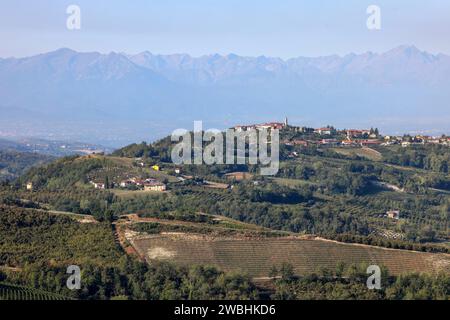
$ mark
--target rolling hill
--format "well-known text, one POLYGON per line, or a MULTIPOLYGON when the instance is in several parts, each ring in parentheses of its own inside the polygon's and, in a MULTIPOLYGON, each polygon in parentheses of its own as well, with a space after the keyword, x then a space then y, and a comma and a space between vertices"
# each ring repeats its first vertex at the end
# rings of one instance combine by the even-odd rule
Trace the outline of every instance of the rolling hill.
POLYGON ((268 276, 272 267, 280 267, 284 262, 292 265, 296 274, 302 276, 308 275, 323 269, 334 270, 339 263, 350 265, 373 264, 386 267, 392 275, 397 275, 416 272, 430 273, 437 272, 450 272, 450 254, 437 254, 382 248, 368 245, 342 243, 312 236, 302 236, 286 233, 272 233, 268 230, 256 229, 250 225, 243 225, 230 219, 225 220, 218 217, 219 223, 213 226, 204 224, 162 220, 133 218, 130 223, 120 224, 122 236, 128 240, 139 255, 150 263, 157 261, 166 261, 186 266, 197 265, 213 265, 223 270, 241 272, 249 275, 254 278, 264 278, 268 276), (146 223, 150 229, 146 229, 146 223))
POLYGON ((0 150, 0 181, 7 180, 5 179, 11 180, 17 178, 23 174, 32 167, 37 166, 51 162, 54 158, 54 157, 32 153, 24 152, 8 151, 4 151, 0 150))

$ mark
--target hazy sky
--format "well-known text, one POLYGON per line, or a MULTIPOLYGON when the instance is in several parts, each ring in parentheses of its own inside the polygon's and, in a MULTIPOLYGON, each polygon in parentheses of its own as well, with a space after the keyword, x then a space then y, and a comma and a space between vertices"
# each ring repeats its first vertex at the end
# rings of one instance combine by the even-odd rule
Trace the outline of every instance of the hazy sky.
POLYGON ((146 50, 156 53, 188 53, 196 56, 210 53, 277 56, 285 58, 299 56, 312 56, 370 51, 381 52, 402 44, 414 44, 419 48, 434 53, 441 52, 450 54, 450 0, 297 0, 215 0, 70 0, 0 0, 0 57, 25 56, 65 47, 81 51, 120 52, 135 53, 146 50), (366 26, 366 9, 371 3, 381 7, 382 25, 381 31, 369 31, 366 26), (69 31, 66 27, 66 9, 71 3, 81 7, 82 21, 81 30, 69 31))

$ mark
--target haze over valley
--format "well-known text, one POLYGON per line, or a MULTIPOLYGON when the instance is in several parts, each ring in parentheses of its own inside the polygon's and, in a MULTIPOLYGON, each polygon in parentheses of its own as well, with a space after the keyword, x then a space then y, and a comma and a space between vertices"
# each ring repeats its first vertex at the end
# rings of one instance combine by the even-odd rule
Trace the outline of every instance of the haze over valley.
POLYGON ((206 127, 223 129, 234 125, 282 119, 287 115, 291 122, 300 125, 319 126, 329 124, 343 128, 376 126, 387 134, 420 133, 435 135, 449 133, 450 57, 443 54, 431 54, 420 50, 413 46, 400 46, 384 53, 372 53, 324 56, 315 58, 299 57, 286 60, 264 56, 246 57, 230 54, 225 56, 216 54, 194 57, 186 54, 156 55, 146 51, 133 55, 122 53, 101 54, 96 52, 83 53, 65 49, 29 57, 0 59, 0 137, 35 137, 96 143, 116 147, 132 142, 159 138, 180 127, 191 129, 193 120, 203 120, 206 127))

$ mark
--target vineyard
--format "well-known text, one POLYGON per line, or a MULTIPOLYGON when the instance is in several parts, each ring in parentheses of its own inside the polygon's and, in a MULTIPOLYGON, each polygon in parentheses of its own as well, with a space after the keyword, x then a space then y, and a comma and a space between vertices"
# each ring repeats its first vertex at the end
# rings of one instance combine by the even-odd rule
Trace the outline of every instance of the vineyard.
POLYGON ((0 300, 60 300, 70 300, 63 296, 43 291, 15 285, 0 283, 0 300))
POLYGON ((383 158, 382 154, 375 150, 370 148, 333 148, 335 149, 331 149, 339 154, 341 154, 347 156, 357 156, 368 159, 374 161, 381 161, 383 158))
POLYGON ((361 245, 339 243, 325 240, 292 238, 259 238, 249 239, 211 238, 189 234, 164 234, 156 236, 138 237, 132 241, 138 252, 149 260, 167 260, 182 265, 206 264, 213 265, 227 271, 240 271, 248 274, 253 277, 267 277, 273 265, 278 266, 285 262, 292 264, 297 275, 309 274, 324 268, 334 270, 337 264, 341 262, 348 264, 375 264, 387 267, 391 274, 395 275, 411 272, 430 272, 441 271, 450 272, 450 256, 442 254, 432 254, 408 251, 387 249, 361 245))
POLYGON ((200 188, 186 188, 182 189, 183 195, 187 195, 197 197, 206 198, 210 200, 212 200, 216 202, 223 201, 228 201, 232 199, 233 195, 227 190, 210 189, 200 188))

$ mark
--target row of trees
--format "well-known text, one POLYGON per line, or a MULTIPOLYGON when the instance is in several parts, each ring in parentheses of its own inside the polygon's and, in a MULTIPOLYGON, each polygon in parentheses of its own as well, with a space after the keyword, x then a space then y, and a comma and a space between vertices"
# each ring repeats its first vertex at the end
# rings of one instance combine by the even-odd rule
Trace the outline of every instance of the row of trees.
POLYGON ((388 149, 383 152, 384 161, 394 164, 405 166, 410 166, 442 173, 448 173, 450 169, 450 150, 447 146, 437 145, 425 145, 421 146, 419 145, 407 148, 397 148, 393 151, 388 149))
POLYGON ((335 270, 319 270, 313 274, 302 277, 296 277, 293 273, 293 267, 285 264, 273 273, 279 276, 274 280, 275 292, 272 296, 272 299, 281 300, 448 300, 450 297, 450 277, 447 273, 433 274, 408 274, 397 276, 389 276, 388 270, 381 268, 381 289, 368 289, 367 284, 368 275, 366 271, 368 266, 364 264, 358 265, 346 265, 343 263, 338 263, 335 270))

